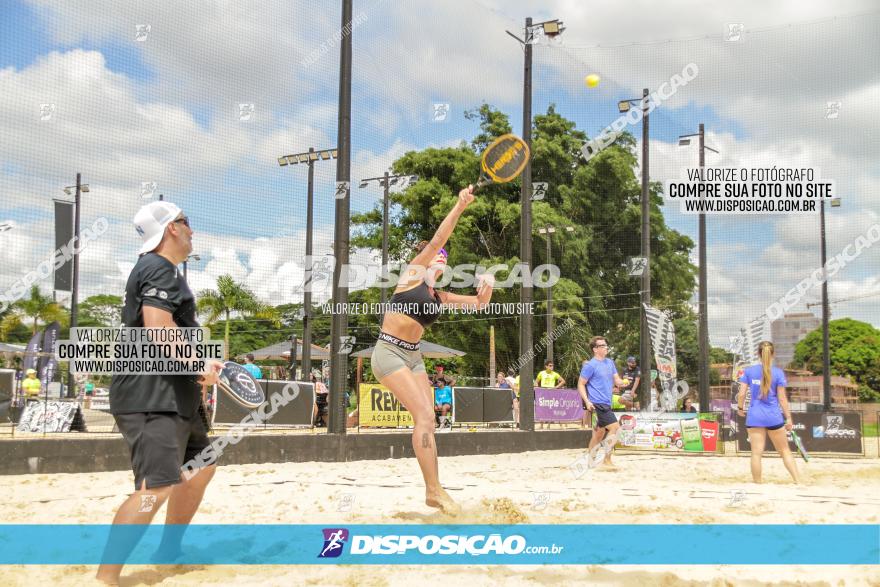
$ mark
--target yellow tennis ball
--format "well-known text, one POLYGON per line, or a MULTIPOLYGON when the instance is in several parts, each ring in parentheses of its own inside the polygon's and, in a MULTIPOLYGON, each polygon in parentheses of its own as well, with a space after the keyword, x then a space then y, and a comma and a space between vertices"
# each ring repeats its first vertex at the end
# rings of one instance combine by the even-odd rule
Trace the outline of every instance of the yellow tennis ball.
POLYGON ((585 77, 585 83, 588 87, 593 88, 597 87, 600 81, 600 77, 596 74, 590 74, 585 77))

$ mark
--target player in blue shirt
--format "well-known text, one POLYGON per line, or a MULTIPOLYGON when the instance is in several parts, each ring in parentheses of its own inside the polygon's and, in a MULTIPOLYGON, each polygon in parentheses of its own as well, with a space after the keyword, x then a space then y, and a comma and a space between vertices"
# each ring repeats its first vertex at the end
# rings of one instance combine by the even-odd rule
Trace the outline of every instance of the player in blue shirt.
POLYGON ((452 425, 448 417, 452 405, 452 390, 445 379, 441 377, 435 381, 435 412, 439 414, 440 431, 451 431, 452 425))
POLYGON ((612 392, 614 385, 624 386, 623 380, 619 376, 613 360, 607 358, 608 346, 606 339, 600 336, 596 336, 591 339, 590 344, 594 357, 583 365, 578 382, 578 390, 588 412, 596 411, 597 421, 588 446, 592 461, 593 449, 608 435, 604 460, 605 465, 611 465, 610 452, 616 442, 619 425, 616 417, 612 411, 612 392))
POLYGON ((761 363, 747 367, 739 379, 740 391, 737 397, 739 416, 745 416, 751 450, 751 470, 754 482, 761 483, 761 460, 768 435, 776 450, 782 457, 785 466, 796 483, 800 482, 796 464, 788 443, 787 432, 792 429, 791 414, 785 388, 787 384, 783 369, 771 365, 774 354, 774 347, 771 342, 763 341, 757 346, 761 363), (750 397, 750 405, 746 416, 744 404, 747 393, 750 397))

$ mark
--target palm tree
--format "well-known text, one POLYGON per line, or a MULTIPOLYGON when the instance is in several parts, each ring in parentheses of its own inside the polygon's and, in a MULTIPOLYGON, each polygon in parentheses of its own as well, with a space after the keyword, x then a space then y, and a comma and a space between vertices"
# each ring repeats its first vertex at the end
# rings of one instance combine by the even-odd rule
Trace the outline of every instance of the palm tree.
POLYGON ((67 311, 49 297, 42 295, 37 285, 32 285, 29 297, 19 300, 12 305, 9 312, 0 320, 0 333, 4 338, 12 331, 23 323, 25 319, 32 320, 32 335, 37 333, 39 323, 48 324, 57 320, 65 327, 68 318, 67 311))
POLYGON ((235 282, 231 275, 221 275, 217 281, 217 290, 203 290, 198 295, 197 309, 199 313, 207 316, 207 324, 212 324, 222 315, 225 320, 225 334, 224 338, 225 346, 224 355, 228 358, 230 349, 230 315, 234 312, 249 317, 271 320, 275 327, 281 327, 280 316, 276 309, 259 301, 254 293, 241 284, 235 282))

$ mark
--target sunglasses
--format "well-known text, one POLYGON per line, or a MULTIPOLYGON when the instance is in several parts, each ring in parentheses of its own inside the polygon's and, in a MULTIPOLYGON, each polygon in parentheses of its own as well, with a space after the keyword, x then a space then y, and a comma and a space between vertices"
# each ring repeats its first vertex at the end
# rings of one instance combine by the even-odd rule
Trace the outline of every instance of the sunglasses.
POLYGON ((600 344, 596 345, 596 348, 606 348, 609 346, 606 344, 600 344))
POLYGON ((448 258, 448 253, 445 248, 441 248, 439 251, 439 254, 443 255, 444 257, 448 258))
POLYGON ((174 220, 173 223, 179 223, 177 222, 183 223, 187 228, 191 227, 189 222, 188 217, 184 216, 182 217, 174 220))

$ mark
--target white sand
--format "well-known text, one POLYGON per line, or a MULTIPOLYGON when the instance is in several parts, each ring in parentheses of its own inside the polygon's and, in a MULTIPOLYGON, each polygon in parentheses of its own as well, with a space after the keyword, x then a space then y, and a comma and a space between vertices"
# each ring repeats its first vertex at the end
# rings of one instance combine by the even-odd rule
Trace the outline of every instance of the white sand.
MULTIPOLYGON (((415 459, 337 463, 298 463, 227 466, 219 469, 194 523, 254 524, 489 523, 877 523, 880 518, 880 464, 874 439, 868 439, 869 458, 815 458, 809 463, 797 461, 808 482, 803 487, 791 484, 779 458, 764 458, 764 485, 751 484, 748 458, 615 453, 616 470, 592 470, 577 479, 569 467, 583 453, 574 450, 441 458, 441 478, 464 512, 454 518, 437 513, 423 504, 424 493, 415 459), (240 509, 237 498, 252 495, 256 486, 264 489, 258 505, 240 509), (741 492, 742 505, 730 507, 733 493, 741 492)), ((170 567, 128 566, 123 573, 123 585, 421 585, 425 584, 520 585, 592 584, 675 585, 763 585, 770 576, 780 585, 880 585, 880 567, 698 566, 523 567, 451 566, 408 567, 342 566, 202 566, 170 567)), ((0 493, 8 498, 0 523, 107 523, 133 486, 130 472, 0 477, 0 493)), ((2 585, 81 585, 94 573, 94 567, 16 566, 0 570, 2 585)), ((622 563, 626 562, 626 546, 617 545, 622 563)))

